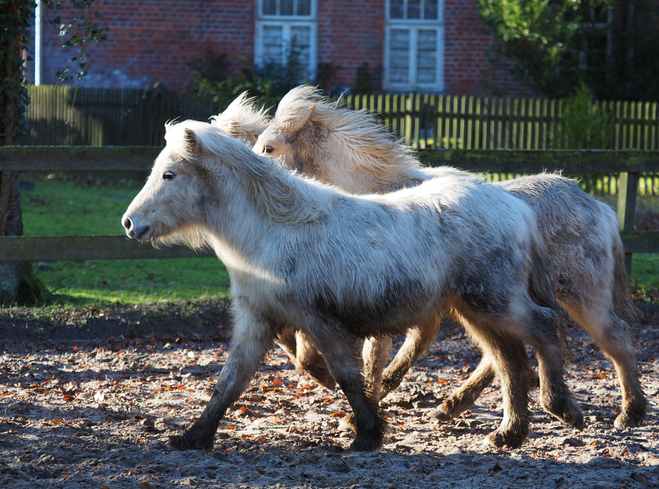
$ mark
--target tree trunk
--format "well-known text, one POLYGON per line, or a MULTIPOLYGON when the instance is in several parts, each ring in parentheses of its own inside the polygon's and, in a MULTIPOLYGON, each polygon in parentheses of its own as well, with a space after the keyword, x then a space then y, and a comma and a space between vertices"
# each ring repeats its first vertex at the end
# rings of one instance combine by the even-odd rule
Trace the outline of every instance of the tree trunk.
MULTIPOLYGON (((23 44, 23 37, 31 15, 31 3, 24 0, 10 0, 0 4, 0 15, 7 25, 3 25, 3 35, 0 39, 0 146, 15 145, 17 138, 17 126, 21 124, 24 116, 26 100, 21 51, 23 44)), ((0 305, 6 305, 18 302, 33 302, 44 294, 45 288, 36 277, 29 263, 21 262, 0 262, 0 305)), ((0 172, 0 236, 22 236, 23 230, 21 210, 20 177, 18 172, 0 172)))

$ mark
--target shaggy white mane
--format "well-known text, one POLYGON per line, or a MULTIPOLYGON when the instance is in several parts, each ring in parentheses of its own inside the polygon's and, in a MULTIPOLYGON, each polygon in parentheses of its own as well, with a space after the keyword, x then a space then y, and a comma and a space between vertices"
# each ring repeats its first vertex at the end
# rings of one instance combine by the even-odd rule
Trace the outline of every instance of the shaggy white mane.
POLYGON ((336 142, 330 140, 328 147, 334 150, 345 148, 341 164, 349 171, 368 172, 370 177, 385 187, 398 179, 394 177, 401 172, 416 172, 420 166, 411 148, 377 122, 374 115, 364 110, 352 110, 341 105, 341 101, 334 102, 323 96, 318 88, 303 84, 289 91, 280 102, 272 122, 275 127, 283 133, 297 120, 308 118, 313 124, 325 129, 330 138, 336 138, 336 142))
POLYGON ((248 98, 248 92, 243 92, 221 113, 216 116, 211 117, 211 124, 224 130, 231 136, 251 147, 254 145, 259 136, 265 129, 269 123, 270 119, 266 112, 265 108, 256 109, 256 97, 248 98))
POLYGON ((289 173, 270 159, 256 155, 251 149, 216 126, 198 121, 188 120, 177 124, 167 124, 165 138, 168 146, 187 161, 202 165, 211 172, 215 172, 218 160, 224 165, 234 170, 249 197, 264 215, 279 223, 296 224, 316 221, 331 211, 331 191, 312 179, 306 179, 289 173))

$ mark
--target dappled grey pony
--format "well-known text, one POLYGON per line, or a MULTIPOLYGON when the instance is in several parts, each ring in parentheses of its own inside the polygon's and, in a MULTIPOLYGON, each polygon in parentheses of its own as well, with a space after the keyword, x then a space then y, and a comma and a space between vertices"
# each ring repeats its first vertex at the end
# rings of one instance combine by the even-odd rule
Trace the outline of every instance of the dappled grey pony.
POLYGON ((356 339, 405 333, 412 324, 420 331, 436 331, 443 314, 458 319, 486 353, 501 380, 505 412, 500 426, 486 438, 496 446, 520 447, 529 432, 527 359, 524 340, 534 346, 540 365, 541 401, 545 408, 573 426, 583 427, 583 415, 563 379, 563 351, 554 299, 541 258, 546 252, 538 237, 534 214, 522 201, 468 173, 453 171, 415 187, 383 195, 353 196, 316 181, 293 175, 210 124, 187 121, 166 127, 166 146, 156 160, 150 177, 121 220, 129 237, 154 244, 182 242, 192 247, 211 246, 230 272, 234 323, 230 354, 202 416, 181 436, 171 437, 170 444, 177 449, 211 449, 217 427, 229 406, 237 400, 282 329, 293 327, 303 330, 319 346, 332 376, 339 383, 354 412, 356 429, 352 450, 374 450, 382 446, 385 423, 376 403, 364 387, 356 339))
MULTIPOLYGON (((547 173, 500 182, 495 184, 526 203, 535 213, 549 262, 549 270, 556 298, 572 319, 588 332, 615 366, 622 391, 622 408, 615 422, 617 428, 632 427, 642 422, 647 412, 647 402, 639 382, 636 356, 628 326, 637 320, 637 312, 628 295, 623 249, 614 212, 609 207, 581 190, 575 182, 555 174, 547 173)), ((273 120, 257 141, 254 150, 279 161, 284 167, 334 185, 355 194, 390 191, 419 184, 431 178, 443 178, 448 168, 422 168, 409 148, 378 124, 370 113, 344 108, 322 96, 315 87, 300 86, 288 93, 280 103, 273 120)), ((469 408, 494 377, 495 371, 487 355, 463 386, 440 405, 432 414, 439 419, 451 419, 469 408)), ((435 338, 435 334, 425 335, 413 329, 403 346, 382 376, 382 396, 396 388, 409 368, 435 338)), ((293 341, 289 332, 288 349, 296 356, 296 365, 313 373, 322 382, 332 384, 324 375, 324 364, 311 342, 300 332, 293 341)), ((387 339, 372 340, 370 359, 365 359, 367 374, 377 383, 381 366, 388 353, 387 339)), ((248 116, 250 106, 244 105, 231 116, 240 119, 248 116)), ((377 396, 377 384, 373 389, 377 396)))

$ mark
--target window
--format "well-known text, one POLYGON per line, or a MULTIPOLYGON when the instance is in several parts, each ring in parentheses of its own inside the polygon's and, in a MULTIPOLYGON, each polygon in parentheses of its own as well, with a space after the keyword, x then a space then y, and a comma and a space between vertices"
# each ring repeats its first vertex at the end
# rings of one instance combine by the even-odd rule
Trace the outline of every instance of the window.
POLYGON ((313 77, 317 66, 316 33, 316 22, 317 0, 257 0, 257 8, 255 58, 255 62, 259 64, 274 62, 285 64, 293 47, 299 54, 299 61, 309 72, 304 74, 313 77))
POLYGON ((592 7, 585 2, 581 21, 579 25, 579 31, 581 36, 579 53, 579 68, 590 71, 593 76, 606 77, 606 67, 607 63, 611 62, 612 52, 612 38, 611 27, 613 20, 613 10, 605 6, 592 7))
POLYGON ((443 90, 443 27, 443 0, 386 0, 386 11, 384 75, 383 85, 385 89, 396 90, 422 90, 439 91, 443 90))

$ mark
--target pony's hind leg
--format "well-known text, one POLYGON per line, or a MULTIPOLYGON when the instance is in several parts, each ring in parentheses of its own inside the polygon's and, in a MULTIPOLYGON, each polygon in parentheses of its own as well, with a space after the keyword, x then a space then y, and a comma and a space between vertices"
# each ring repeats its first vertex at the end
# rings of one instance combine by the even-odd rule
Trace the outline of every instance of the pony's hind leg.
POLYGON ((564 376, 564 346, 557 323, 557 315, 555 311, 549 308, 539 306, 528 299, 525 311, 514 322, 522 327, 519 330, 520 336, 531 345, 535 352, 538 362, 540 385, 540 398, 541 404, 545 410, 562 420, 567 424, 581 430, 584 426, 583 413, 566 383, 564 376))
POLYGON ((614 423, 615 427, 619 429, 634 427, 642 423, 648 411, 648 403, 641 387, 638 372, 636 354, 630 335, 628 325, 609 308, 594 304, 592 299, 581 304, 565 304, 565 308, 572 318, 582 326, 592 337, 603 352, 614 364, 619 380, 622 397, 622 408, 614 423))
MULTIPOLYGON (((458 390, 454 392, 446 399, 433 411, 428 415, 442 421, 448 421, 458 416, 467 410, 477 401, 485 387, 487 387, 495 378, 496 370, 490 357, 484 355, 479 364, 467 380, 458 390)), ((527 364, 527 374, 529 388, 535 388, 539 387, 539 378, 536 372, 527 364)))
POLYGON ((331 374, 341 387, 353 411, 356 436, 350 448, 353 451, 372 451, 381 448, 383 444, 385 428, 385 422, 379 411, 377 401, 369 397, 366 392, 361 369, 361 363, 358 358, 356 343, 352 337, 346 334, 338 324, 334 324, 324 321, 316 320, 313 326, 309 328, 309 333, 317 345, 321 345, 321 351, 326 361, 331 374))
POLYGON ((485 365, 493 365, 500 380, 504 402, 503 407, 504 417, 499 427, 486 437, 486 441, 496 447, 504 447, 517 448, 522 445, 529 432, 530 413, 528 407, 529 378, 526 373, 528 369, 528 359, 524 343, 517 338, 507 335, 494 332, 491 327, 483 327, 479 324, 463 319, 462 323, 470 334, 479 344, 484 352, 485 357, 492 360, 492 364, 486 361, 485 365))

